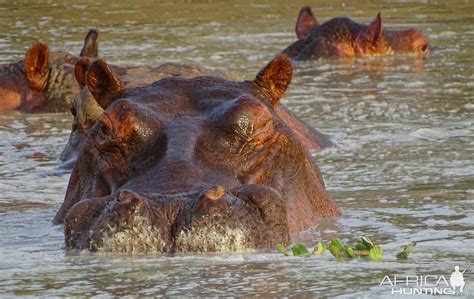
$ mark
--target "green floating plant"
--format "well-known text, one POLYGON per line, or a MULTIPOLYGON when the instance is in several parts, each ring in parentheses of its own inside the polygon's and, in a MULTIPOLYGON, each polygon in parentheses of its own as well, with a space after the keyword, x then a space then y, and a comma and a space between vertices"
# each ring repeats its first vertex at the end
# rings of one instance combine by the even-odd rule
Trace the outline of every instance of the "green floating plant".
MULTIPOLYGON (((350 246, 344 245, 340 239, 335 238, 330 241, 327 246, 320 241, 315 246, 312 252, 310 253, 307 247, 303 244, 298 244, 291 247, 291 251, 294 256, 307 257, 311 255, 321 255, 328 249, 331 254, 337 259, 346 258, 354 258, 362 256, 366 256, 373 260, 380 260, 383 256, 383 248, 379 245, 375 245, 367 236, 362 236, 354 246, 350 246)), ((397 255, 397 258, 403 259, 408 257, 408 255, 415 245, 417 243, 410 243, 410 244, 403 246, 403 251, 397 255)), ((290 255, 286 248, 281 244, 277 244, 276 247, 279 252, 286 256, 290 255)))
POLYGON ((370 250, 371 250, 375 247, 373 243, 368 237, 364 236, 362 236, 357 242, 354 246, 354 254, 357 256, 369 256, 370 258, 370 250))
POLYGON ((356 250, 363 251, 370 251, 374 246, 373 242, 367 237, 366 236, 362 236, 357 242, 354 247, 355 247, 356 250))
POLYGON ((375 260, 380 260, 382 258, 383 254, 383 250, 381 246, 379 245, 375 245, 370 249, 369 254, 370 259, 375 260))
POLYGON ((413 242, 402 246, 403 250, 403 251, 397 254, 396 257, 399 259, 407 259, 409 255, 412 250, 416 245, 416 242, 413 242))
POLYGON ((336 239, 331 240, 328 247, 331 254, 337 259, 341 258, 346 250, 345 246, 344 246, 340 240, 336 238, 336 239))
POLYGON ((322 255, 326 249, 326 247, 320 240, 316 245, 312 253, 314 255, 322 255))
POLYGON ((329 249, 332 255, 337 259, 339 259, 343 257, 348 258, 353 258, 358 256, 352 247, 344 245, 339 239, 333 239, 329 244, 329 249))
MULTIPOLYGON (((296 244, 298 245, 294 245, 291 249, 291 251, 294 256, 298 256, 307 257, 311 255, 307 248, 304 244, 296 244)), ((286 256, 288 256, 290 255, 287 250, 285 246, 281 244, 277 244, 276 247, 279 252, 286 256)))
POLYGON ((349 256, 347 257, 353 258, 357 256, 352 247, 346 247, 346 254, 349 256))
POLYGON ((307 248, 304 244, 297 244, 291 248, 292 251, 294 256, 301 256, 306 257, 310 256, 310 254, 307 248))
POLYGON ((285 246, 281 244, 277 244, 276 247, 279 252, 286 256, 290 256, 289 255, 287 251, 285 246))

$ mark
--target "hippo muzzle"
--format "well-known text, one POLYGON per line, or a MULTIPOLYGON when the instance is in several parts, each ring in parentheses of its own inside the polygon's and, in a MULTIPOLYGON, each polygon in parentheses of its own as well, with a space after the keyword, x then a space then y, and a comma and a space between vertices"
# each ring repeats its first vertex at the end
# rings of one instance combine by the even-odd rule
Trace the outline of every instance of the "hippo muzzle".
POLYGON ((266 248, 276 243, 288 243, 288 227, 285 203, 280 193, 272 188, 260 185, 244 185, 230 190, 222 186, 211 187, 201 192, 151 195, 158 198, 151 199, 150 195, 142 194, 128 190, 119 191, 115 197, 92 198, 76 203, 66 216, 66 245, 73 248, 112 251, 184 252, 233 251, 244 251, 256 248, 266 248))

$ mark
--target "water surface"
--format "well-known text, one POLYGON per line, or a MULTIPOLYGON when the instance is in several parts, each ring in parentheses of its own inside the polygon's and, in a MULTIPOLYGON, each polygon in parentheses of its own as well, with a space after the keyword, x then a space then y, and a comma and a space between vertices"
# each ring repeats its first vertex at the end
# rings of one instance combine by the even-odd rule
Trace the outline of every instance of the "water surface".
MULTIPOLYGON (((161 256, 149 255, 100 254, 64 251, 62 228, 51 226, 51 220, 63 199, 69 174, 57 171, 57 159, 66 141, 71 124, 71 115, 65 114, 26 115, 14 112, 3 112, 0 118, 0 296, 185 295, 216 296, 220 295, 307 296, 389 296, 390 288, 377 286, 385 275, 450 275, 456 264, 463 268, 474 261, 474 43, 474 4, 470 1, 386 1, 375 4, 369 1, 358 1, 354 4, 337 1, 318 1, 312 8, 320 22, 342 14, 367 23, 382 9, 387 28, 419 27, 439 50, 428 59, 407 56, 313 62, 296 65, 293 82, 282 102, 313 126, 330 136, 337 145, 313 156, 323 173, 329 192, 345 213, 336 221, 327 221, 309 235, 309 240, 328 240, 337 237, 350 244, 362 235, 367 235, 384 248, 385 256, 379 263, 366 260, 337 261, 329 254, 307 258, 285 257, 273 252, 161 256), (395 255, 403 244, 414 241, 419 242, 408 262, 397 261, 395 255)), ((223 2, 173 3, 169 2, 123 1, 75 4, 24 1, 19 3, 0 2, 0 64, 21 59, 26 49, 36 40, 46 41, 53 48, 78 53, 88 28, 97 27, 101 32, 100 54, 109 62, 124 65, 158 64, 167 61, 199 63, 212 68, 227 69, 249 80, 275 55, 295 39, 294 26, 299 8, 309 3, 300 1, 272 1, 265 4, 240 1, 230 4, 223 2)), ((474 295, 474 267, 465 273, 465 294, 474 295)))

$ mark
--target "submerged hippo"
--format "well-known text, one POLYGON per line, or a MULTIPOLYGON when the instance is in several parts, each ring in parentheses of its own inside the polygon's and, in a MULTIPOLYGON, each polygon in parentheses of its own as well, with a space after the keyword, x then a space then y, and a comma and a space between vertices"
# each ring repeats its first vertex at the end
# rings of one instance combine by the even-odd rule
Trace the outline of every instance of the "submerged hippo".
MULTIPOLYGON (((93 62, 87 58, 83 58, 75 65, 75 73, 76 79, 81 89, 80 93, 76 94, 72 100, 71 109, 74 118, 71 133, 67 144, 60 156, 60 160, 65 162, 61 168, 72 168, 75 162, 78 153, 85 139, 93 125, 103 111, 90 92, 86 85, 86 74, 89 67, 93 62)), ((155 68, 146 66, 126 68, 112 67, 114 71, 120 73, 120 79, 126 88, 131 89, 146 85, 167 77, 174 77, 191 78, 201 76, 215 76, 230 80, 239 80, 236 76, 227 72, 210 70, 201 66, 189 64, 165 63, 155 68)), ((323 134, 312 128, 299 119, 286 109, 279 106, 276 109, 280 116, 287 122, 309 150, 319 150, 333 145, 329 138, 323 134)))
POLYGON ((360 24, 346 17, 340 17, 334 18, 326 22, 319 24, 312 12, 310 7, 304 7, 300 12, 296 26, 296 32, 298 40, 285 49, 283 53, 295 60, 309 60, 323 58, 335 58, 361 56, 376 56, 397 53, 412 53, 425 54, 430 51, 428 39, 417 29, 410 29, 402 31, 394 31, 384 30, 381 13, 379 13, 370 25, 360 24))
MULTIPOLYGON (((24 59, 16 63, 0 65, 0 111, 11 110, 18 110, 24 112, 53 112, 66 111, 70 109, 70 102, 72 98, 79 90, 74 78, 74 66, 79 58, 66 52, 50 52, 48 47, 45 43, 37 42, 26 53, 24 59)), ((97 40, 98 34, 96 30, 90 30, 86 36, 80 56, 93 58, 97 58, 97 40)))
POLYGON ((55 218, 54 223, 64 222, 65 242, 67 247, 93 250, 175 252, 232 251, 273 247, 277 243, 288 244, 290 234, 314 228, 321 217, 338 216, 341 211, 329 197, 319 170, 314 164, 308 151, 289 125, 278 114, 279 101, 290 83, 292 75, 291 63, 285 55, 279 55, 260 71, 253 81, 234 82, 217 77, 198 77, 189 79, 177 77, 164 78, 150 85, 131 89, 125 87, 116 73, 102 60, 95 61, 86 73, 87 86, 98 104, 104 111, 93 125, 72 172, 64 201, 55 218))

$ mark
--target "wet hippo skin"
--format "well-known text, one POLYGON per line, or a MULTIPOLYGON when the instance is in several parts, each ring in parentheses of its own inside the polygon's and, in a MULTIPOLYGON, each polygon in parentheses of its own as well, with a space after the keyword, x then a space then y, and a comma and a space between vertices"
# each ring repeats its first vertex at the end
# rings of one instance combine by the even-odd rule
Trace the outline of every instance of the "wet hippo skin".
POLYGON ((101 60, 93 62, 86 75, 87 87, 99 106, 104 110, 93 125, 73 170, 64 201, 55 218, 56 223, 64 222, 66 246, 70 248, 113 251, 198 252, 207 251, 237 251, 272 247, 277 243, 287 244, 290 234, 314 228, 321 217, 339 216, 340 211, 326 191, 322 177, 304 144, 277 112, 280 100, 291 81, 292 69, 289 59, 283 55, 279 55, 260 71, 254 80, 237 82, 210 76, 191 78, 169 77, 145 86, 128 89, 111 67, 101 60))
MULTIPOLYGON (((50 51, 48 45, 41 42, 36 42, 26 53, 24 59, 16 63, 0 65, 0 111, 13 110, 17 110, 30 113, 35 112, 56 112, 67 111, 70 109, 71 101, 75 93, 79 92, 79 88, 74 78, 74 65, 80 58, 67 52, 55 51, 50 51)), ((97 58, 97 42, 98 32, 93 29, 88 32, 85 39, 83 47, 80 53, 80 57, 97 58)))
POLYGON ((329 20, 321 24, 317 21, 310 7, 303 7, 300 12, 295 29, 298 39, 284 50, 283 53, 294 60, 316 60, 322 58, 336 58, 360 56, 375 56, 392 54, 397 53, 413 53, 423 55, 428 54, 431 50, 428 40, 418 29, 409 29, 401 31, 385 30, 383 26, 382 14, 380 12, 369 25, 360 24, 346 17, 337 17, 329 20))
MULTIPOLYGON (((88 69, 92 63, 91 59, 85 57, 76 63, 75 70, 75 76, 81 91, 74 96, 71 105, 71 112, 73 116, 73 122, 71 132, 67 143, 60 156, 60 160, 63 161, 61 168, 66 169, 71 169, 74 165, 77 155, 92 127, 103 110, 98 104, 87 87, 86 78, 86 74, 88 69)), ((214 76, 235 81, 240 78, 230 73, 222 71, 211 70, 201 66, 192 64, 165 63, 157 67, 142 66, 126 68, 128 67, 110 66, 119 76, 121 81, 127 89, 131 89, 146 85, 167 77, 173 77, 190 78, 202 76, 214 76)), ((329 138, 315 129, 306 124, 290 111, 281 105, 277 105, 275 109, 277 113, 291 128, 309 151, 318 151, 334 145, 329 138)))
MULTIPOLYGON (((80 88, 80 92, 76 93, 72 98, 70 111, 73 117, 73 121, 70 135, 67 143, 60 156, 62 163, 61 168, 66 169, 72 169, 80 149, 92 126, 103 111, 89 91, 86 85, 86 73, 93 60, 84 57, 76 63, 74 72, 77 83, 80 88)), ((239 78, 233 74, 224 71, 212 70, 198 65, 190 64, 165 63, 157 67, 143 66, 128 67, 116 66, 111 66, 115 73, 120 74, 120 79, 127 88, 130 89, 146 85, 167 77, 176 77, 191 78, 199 76, 216 76, 232 80, 236 80, 239 78)))

